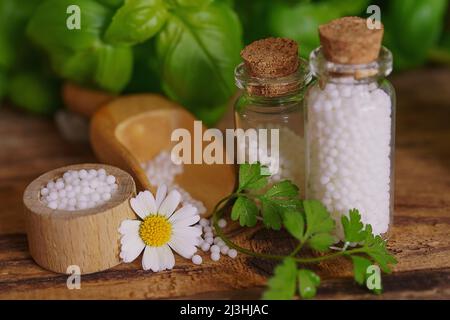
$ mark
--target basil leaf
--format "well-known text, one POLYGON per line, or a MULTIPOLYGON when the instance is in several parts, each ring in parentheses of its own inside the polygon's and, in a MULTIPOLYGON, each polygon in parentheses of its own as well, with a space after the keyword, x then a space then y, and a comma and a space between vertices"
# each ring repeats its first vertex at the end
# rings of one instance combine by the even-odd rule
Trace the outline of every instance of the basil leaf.
POLYGON ((168 12, 163 0, 129 0, 121 7, 118 10, 113 17, 112 21, 107 30, 105 36, 106 41, 113 44, 126 45, 132 45, 144 42, 160 31, 168 16, 168 12))
POLYGON ((103 33, 109 23, 113 13, 113 9, 91 0, 45 0, 36 10, 28 24, 27 32, 33 42, 43 49, 49 54, 52 65, 57 74, 66 79, 75 81, 83 85, 93 86, 113 92, 120 92, 130 80, 133 63, 131 48, 119 46, 112 46, 103 42, 103 33), (68 30, 66 23, 67 16, 66 9, 71 5, 76 5, 80 7, 81 17, 81 29, 68 30))
POLYGON ((300 2, 294 5, 282 2, 275 2, 268 14, 268 26, 270 33, 276 36, 287 37, 295 40, 299 42, 301 46, 300 54, 305 58, 309 57, 311 51, 320 45, 317 29, 320 25, 345 15, 356 15, 366 8, 369 2, 368 0, 356 0, 352 1, 332 0, 331 1, 313 2, 300 2))
POLYGON ((214 2, 209 5, 194 10, 179 6, 172 10, 164 27, 156 38, 156 53, 159 64, 159 72, 163 90, 169 97, 186 107, 208 125, 215 123, 221 116, 225 110, 225 105, 235 91, 233 71, 240 60, 239 53, 242 47, 240 22, 234 12, 227 4, 220 2, 214 2))
POLYGON ((412 67, 422 64, 426 59, 429 51, 438 41, 443 29, 445 14, 448 3, 448 0, 431 0, 427 1, 417 0, 397 0, 395 1, 390 1, 385 22, 385 29, 390 31, 386 33, 386 42, 388 46, 393 52, 395 66, 400 69, 412 67))

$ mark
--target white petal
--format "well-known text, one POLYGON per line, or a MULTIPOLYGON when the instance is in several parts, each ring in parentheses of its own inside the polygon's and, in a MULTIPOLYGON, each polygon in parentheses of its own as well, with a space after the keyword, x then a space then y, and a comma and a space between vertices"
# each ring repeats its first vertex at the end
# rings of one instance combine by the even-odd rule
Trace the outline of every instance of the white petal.
POLYGON ((160 263, 157 252, 155 247, 146 246, 142 260, 142 266, 144 270, 150 270, 150 269, 154 272, 158 272, 160 269, 160 263))
POLYGON ((138 234, 141 221, 137 220, 133 220, 127 219, 123 221, 122 222, 118 230, 122 235, 129 234, 138 234))
POLYGON ((150 191, 146 190, 146 191, 140 193, 142 194, 141 198, 144 208, 150 213, 156 213, 157 211, 155 200, 154 196, 153 195, 150 191))
POLYGON ((157 190, 155 203, 156 207, 156 210, 159 211, 159 208, 161 204, 165 198, 167 193, 167 186, 164 184, 163 184, 159 186, 157 190))
POLYGON ((177 210, 169 219, 170 222, 174 223, 181 220, 194 216, 197 214, 197 208, 191 205, 184 205, 184 206, 177 210))
POLYGON ((150 212, 146 210, 146 209, 141 198, 142 191, 134 198, 131 198, 130 200, 130 204, 133 210, 141 219, 145 219, 145 218, 150 212))
POLYGON ((186 241, 191 240, 192 238, 196 239, 197 237, 201 236, 202 232, 203 231, 199 228, 191 226, 186 226, 178 224, 177 225, 173 225, 173 235, 178 237, 179 238, 186 238, 186 241))
POLYGON ((186 239, 178 237, 174 235, 168 243, 171 248, 184 258, 189 259, 196 253, 197 249, 194 242, 185 241, 186 239))
POLYGON ((138 237, 129 237, 128 240, 123 243, 122 243, 120 255, 120 256, 126 264, 127 263, 134 261, 139 255, 141 253, 145 246, 144 242, 138 237))
POLYGON ((172 190, 167 196, 161 204, 158 210, 158 213, 163 215, 167 217, 170 217, 175 210, 179 204, 181 199, 181 194, 176 190, 172 190))
POLYGON ((170 249, 168 245, 162 245, 164 246, 156 247, 156 251, 158 255, 160 263, 161 268, 160 270, 172 269, 175 263, 175 259, 171 249, 170 249))
POLYGON ((181 220, 179 220, 172 224, 175 226, 191 226, 196 223, 200 220, 200 216, 198 215, 194 215, 181 220))

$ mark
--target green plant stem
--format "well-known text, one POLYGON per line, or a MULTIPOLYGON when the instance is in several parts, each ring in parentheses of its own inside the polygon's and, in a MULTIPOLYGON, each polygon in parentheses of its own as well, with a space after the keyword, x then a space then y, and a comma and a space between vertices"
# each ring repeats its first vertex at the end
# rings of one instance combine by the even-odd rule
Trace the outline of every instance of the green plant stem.
MULTIPOLYGON (((213 223, 215 230, 217 234, 229 247, 233 248, 241 253, 258 258, 268 259, 273 260, 282 260, 286 258, 286 256, 280 255, 268 254, 255 252, 248 249, 240 246, 235 243, 228 238, 218 224, 219 219, 222 217, 223 211, 228 201, 239 196, 239 193, 234 193, 219 201, 214 208, 213 213, 213 223)), ((294 260, 299 263, 317 263, 326 260, 336 258, 341 256, 354 254, 364 252, 361 248, 352 249, 347 251, 340 251, 330 254, 322 256, 316 257, 306 258, 302 258, 294 257, 301 249, 304 243, 300 243, 291 255, 294 260)))
POLYGON ((303 247, 304 243, 303 241, 300 241, 296 248, 292 251, 291 256, 294 256, 300 252, 303 247))

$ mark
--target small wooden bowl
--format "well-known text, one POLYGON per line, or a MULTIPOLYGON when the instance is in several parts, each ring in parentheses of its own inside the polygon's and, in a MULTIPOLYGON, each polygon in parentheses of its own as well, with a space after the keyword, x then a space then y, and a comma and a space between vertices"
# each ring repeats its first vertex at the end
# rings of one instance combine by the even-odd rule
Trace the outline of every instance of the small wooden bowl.
POLYGON ((135 183, 129 174, 115 167, 101 164, 77 164, 56 169, 42 175, 29 184, 24 193, 23 199, 25 207, 26 226, 28 238, 29 250, 36 263, 48 270, 60 273, 66 273, 69 266, 74 265, 79 266, 82 274, 86 274, 106 270, 120 263, 120 235, 118 228, 123 220, 136 218, 129 204, 129 200, 136 192, 135 183), (92 169, 99 169, 104 168, 108 174, 114 175, 118 184, 118 188, 109 201, 99 207, 77 211, 53 210, 47 207, 40 199, 40 189, 50 181, 62 177, 63 173, 69 170, 92 169))
MULTIPOLYGON (((194 138, 194 123, 197 119, 184 108, 169 100, 159 95, 151 94, 142 94, 120 97, 108 103, 93 116, 91 123, 91 143, 99 161, 117 166, 133 175, 139 190, 149 190, 155 193, 155 188, 151 185, 141 164, 151 160, 163 150, 170 152, 174 144, 171 140, 171 135, 174 129, 183 128, 188 130, 194 138)), ((175 176, 175 182, 190 194, 195 199, 202 201, 207 210, 205 216, 210 216, 214 206, 218 201, 232 192, 235 184, 235 177, 234 166, 230 164, 206 164, 185 164, 183 173, 175 176)), ((202 135, 206 128, 202 127, 202 135)))

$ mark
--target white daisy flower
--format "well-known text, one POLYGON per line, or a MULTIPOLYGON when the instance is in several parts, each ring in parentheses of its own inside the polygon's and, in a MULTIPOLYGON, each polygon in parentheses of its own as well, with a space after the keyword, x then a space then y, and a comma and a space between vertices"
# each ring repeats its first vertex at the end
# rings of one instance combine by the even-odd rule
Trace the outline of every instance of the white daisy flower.
POLYGON ((191 225, 198 222, 200 218, 195 207, 191 205, 185 205, 177 210, 180 203, 181 197, 180 193, 173 189, 166 197, 167 191, 167 187, 163 185, 158 188, 155 198, 151 192, 147 191, 141 192, 134 198, 130 199, 130 204, 133 210, 142 220, 124 220, 121 224, 119 231, 122 235, 121 242, 121 251, 120 256, 124 262, 128 263, 134 261, 140 254, 143 251, 142 265, 144 270, 151 270, 155 272, 173 268, 175 260, 172 250, 173 250, 183 257, 189 259, 196 253, 197 249, 198 239, 201 234, 201 230, 191 225))

